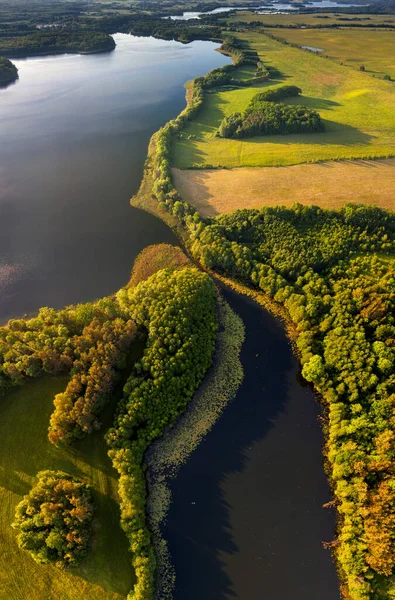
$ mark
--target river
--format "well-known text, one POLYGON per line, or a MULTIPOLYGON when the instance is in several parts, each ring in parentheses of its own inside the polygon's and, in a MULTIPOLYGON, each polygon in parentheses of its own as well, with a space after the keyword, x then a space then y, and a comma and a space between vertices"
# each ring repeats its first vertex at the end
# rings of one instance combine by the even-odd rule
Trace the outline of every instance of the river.
POLYGON ((71 303, 88 301, 114 292, 126 283, 135 257, 147 245, 159 242, 176 242, 172 232, 157 218, 129 206, 129 200, 140 184, 150 136, 162 125, 176 116, 185 105, 184 83, 191 78, 228 63, 230 59, 213 50, 218 44, 197 41, 187 45, 176 42, 118 34, 114 36, 117 46, 113 52, 86 56, 74 55, 50 56, 13 61, 19 70, 19 81, 0 90, 0 321, 35 311, 43 305, 58 307, 71 303))
MULTIPOLYGON (((228 62, 210 42, 195 42, 189 45, 117 34, 115 52, 88 56, 68 55, 17 60, 20 80, 0 92, 0 320, 34 311, 42 305, 60 307, 68 303, 86 301, 113 292, 126 282, 134 257, 146 245, 157 242, 176 242, 172 233, 161 221, 128 205, 128 198, 138 189, 150 135, 185 106, 183 82, 228 62)), ((247 299, 228 292, 225 296, 246 325, 246 341, 241 355, 246 377, 233 403, 179 473, 172 486, 174 502, 170 510, 166 533, 177 573, 176 600, 228 599, 249 600, 339 600, 336 573, 329 553, 322 548, 321 541, 333 538, 334 515, 321 507, 330 497, 323 470, 321 452, 322 438, 317 419, 319 411, 311 391, 298 379, 298 366, 283 331, 273 318, 247 299)))
POLYGON ((175 480, 169 483, 173 501, 170 507, 163 533, 168 543, 176 574, 175 600, 340 600, 339 585, 335 568, 329 551, 323 548, 322 542, 334 539, 334 510, 321 507, 330 500, 330 490, 323 470, 322 455, 323 436, 318 421, 320 410, 311 390, 300 377, 298 363, 281 326, 274 318, 251 300, 226 290, 224 297, 244 322, 246 338, 240 356, 244 371, 244 380, 236 395, 212 430, 180 469, 175 480))

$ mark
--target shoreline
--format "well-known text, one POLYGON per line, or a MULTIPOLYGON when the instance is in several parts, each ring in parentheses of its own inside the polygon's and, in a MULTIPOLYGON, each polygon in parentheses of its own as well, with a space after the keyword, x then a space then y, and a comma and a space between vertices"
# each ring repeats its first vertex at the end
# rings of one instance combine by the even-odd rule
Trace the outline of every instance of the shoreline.
MULTIPOLYGON (((186 228, 171 212, 160 207, 159 202, 153 195, 153 188, 155 165, 156 140, 160 130, 153 134, 150 140, 141 184, 139 190, 130 200, 131 206, 144 210, 162 220, 170 227, 180 240, 183 249, 198 268, 206 272, 216 280, 216 285, 221 284, 244 297, 250 298, 266 311, 272 315, 284 330, 285 335, 291 345, 293 355, 298 362, 301 372, 300 354, 296 346, 296 340, 298 336, 295 324, 291 320, 287 309, 260 290, 255 290, 242 283, 221 275, 205 268, 193 258, 189 249, 190 237, 186 228)), ((329 406, 312 384, 304 380, 312 391, 316 402, 322 408, 324 416, 319 425, 324 438, 324 444, 321 455, 324 472, 331 492, 331 501, 329 505, 336 502, 336 497, 333 492, 334 484, 328 464, 328 420, 329 406)), ((177 118, 167 122, 165 126, 174 122, 179 118, 191 107, 194 82, 194 78, 184 84, 186 91, 186 105, 177 118)), ((339 579, 339 593, 342 597, 346 592, 344 575, 339 560, 331 548, 332 559, 339 579)), ((233 65, 237 61, 237 55, 223 50, 219 47, 214 50, 231 57, 233 65)), ((335 532, 337 533, 341 524, 341 516, 336 509, 335 524, 335 532)), ((156 589, 155 600, 162 600, 158 593, 156 589)), ((147 474, 147 484, 149 489, 149 478, 147 474)), ((162 539, 159 547, 164 547, 162 539)), ((171 600, 164 596, 163 600, 171 600)))

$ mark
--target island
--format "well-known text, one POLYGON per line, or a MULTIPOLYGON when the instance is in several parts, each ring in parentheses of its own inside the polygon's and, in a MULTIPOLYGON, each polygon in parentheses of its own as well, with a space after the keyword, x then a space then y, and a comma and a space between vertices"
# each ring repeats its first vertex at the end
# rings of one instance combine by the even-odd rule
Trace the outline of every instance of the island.
POLYGON ((18 70, 12 62, 8 59, 0 56, 0 85, 7 84, 12 82, 18 79, 18 70))

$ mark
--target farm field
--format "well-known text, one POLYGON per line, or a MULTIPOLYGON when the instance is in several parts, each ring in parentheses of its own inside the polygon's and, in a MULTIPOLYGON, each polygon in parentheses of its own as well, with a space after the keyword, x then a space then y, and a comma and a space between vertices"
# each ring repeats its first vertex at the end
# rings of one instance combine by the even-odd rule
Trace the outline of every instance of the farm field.
POLYGON ((240 34, 240 38, 250 42, 250 48, 257 51, 264 63, 277 68, 282 78, 259 86, 211 93, 207 94, 202 108, 194 120, 186 127, 173 147, 173 166, 183 169, 208 166, 220 167, 263 166, 280 166, 328 160, 395 156, 395 87, 393 83, 377 79, 306 51, 282 44, 265 35, 253 32, 246 34, 240 34), (303 96, 294 100, 318 111, 325 122, 326 131, 322 133, 257 137, 246 140, 223 139, 215 137, 216 130, 224 117, 238 111, 244 111, 253 95, 269 87, 283 84, 300 86, 303 96))
POLYGON ((134 584, 134 576, 126 537, 119 524, 119 510, 117 502, 117 478, 107 454, 103 433, 112 421, 110 412, 103 424, 103 429, 78 442, 68 449, 59 449, 50 444, 47 438, 47 431, 54 395, 63 390, 66 384, 66 378, 49 378, 30 382, 3 397, 0 406, 0 451, 2 458, 0 474, 0 598, 6 600, 122 600, 134 584), (49 565, 37 565, 28 554, 17 547, 15 532, 10 526, 13 521, 15 506, 30 489, 37 472, 46 469, 59 469, 86 479, 92 485, 95 503, 94 531, 93 548, 77 569, 61 570, 49 565))
POLYGON ((387 74, 395 80, 395 31, 370 30, 357 29, 353 30, 321 29, 275 29, 274 35, 301 46, 309 46, 323 49, 323 54, 337 61, 358 69, 362 64, 367 72, 382 77, 387 74))
POLYGON ((349 14, 324 13, 314 14, 288 13, 290 14, 260 14, 250 11, 237 11, 237 13, 226 18, 226 14, 222 20, 228 24, 233 24, 239 22, 252 23, 250 22, 261 22, 263 27, 265 25, 274 26, 278 25, 283 26, 322 26, 335 24, 345 28, 348 25, 359 25, 363 26, 370 25, 395 25, 395 15, 349 14))
POLYGON ((393 183, 395 179, 395 158, 382 161, 364 161, 321 163, 312 165, 306 164, 277 168, 266 167, 258 168, 225 169, 207 170, 182 170, 173 169, 174 182, 183 199, 192 205, 204 216, 213 216, 243 208, 258 208, 264 206, 284 205, 289 206, 295 203, 306 205, 316 204, 322 208, 337 209, 349 202, 373 204, 382 208, 395 210, 395 199, 393 191, 393 183), (341 186, 333 186, 334 181, 341 181, 341 186))

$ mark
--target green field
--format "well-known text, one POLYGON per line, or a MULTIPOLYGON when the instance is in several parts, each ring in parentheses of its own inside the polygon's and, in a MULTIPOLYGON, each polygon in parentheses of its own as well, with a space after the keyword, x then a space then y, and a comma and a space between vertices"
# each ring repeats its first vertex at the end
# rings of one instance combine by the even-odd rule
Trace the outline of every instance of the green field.
POLYGON ((326 131, 320 134, 256 137, 246 141, 216 138, 215 133, 223 117, 237 111, 243 111, 256 93, 275 83, 263 84, 257 87, 244 88, 207 94, 202 109, 191 123, 184 129, 181 138, 173 144, 173 166, 183 169, 190 167, 207 165, 232 167, 247 166, 281 166, 313 161, 338 159, 386 157, 395 155, 395 85, 341 65, 307 51, 285 45, 261 33, 240 34, 241 39, 249 40, 251 48, 258 52, 263 62, 278 69, 283 76, 274 85, 293 84, 303 88, 303 97, 295 100, 317 110, 325 121, 326 131))
POLYGON ((302 46, 309 46, 322 49, 325 55, 332 59, 358 69, 361 65, 365 66, 366 72, 382 77, 387 74, 395 80, 395 31, 366 30, 358 29, 353 30, 319 29, 297 29, 276 29, 273 33, 277 36, 285 39, 289 42, 302 46))
POLYGON ((67 449, 59 449, 50 444, 47 438, 47 431, 54 395, 63 390, 66 384, 66 378, 48 378, 30 382, 2 398, 0 404, 0 452, 2 459, 0 470, 0 599, 8 600, 123 600, 135 581, 126 537, 119 525, 119 510, 117 502, 117 476, 111 465, 102 433, 112 422, 111 408, 103 420, 103 430, 95 433, 67 449), (61 570, 51 566, 36 564, 28 554, 17 547, 15 532, 10 525, 13 521, 15 506, 30 489, 37 472, 46 469, 59 469, 84 478, 92 485, 96 509, 94 521, 94 537, 92 550, 79 567, 68 570, 61 570))
POLYGON ((370 25, 395 25, 395 15, 385 14, 381 15, 363 14, 342 14, 336 13, 304 14, 295 12, 287 14, 259 14, 249 11, 238 11, 228 18, 224 13, 222 21, 231 24, 239 22, 249 23, 258 21, 262 23, 262 26, 267 25, 271 26, 275 25, 292 26, 323 26, 331 24, 335 24, 344 27, 351 25, 359 25, 363 26, 370 25))

